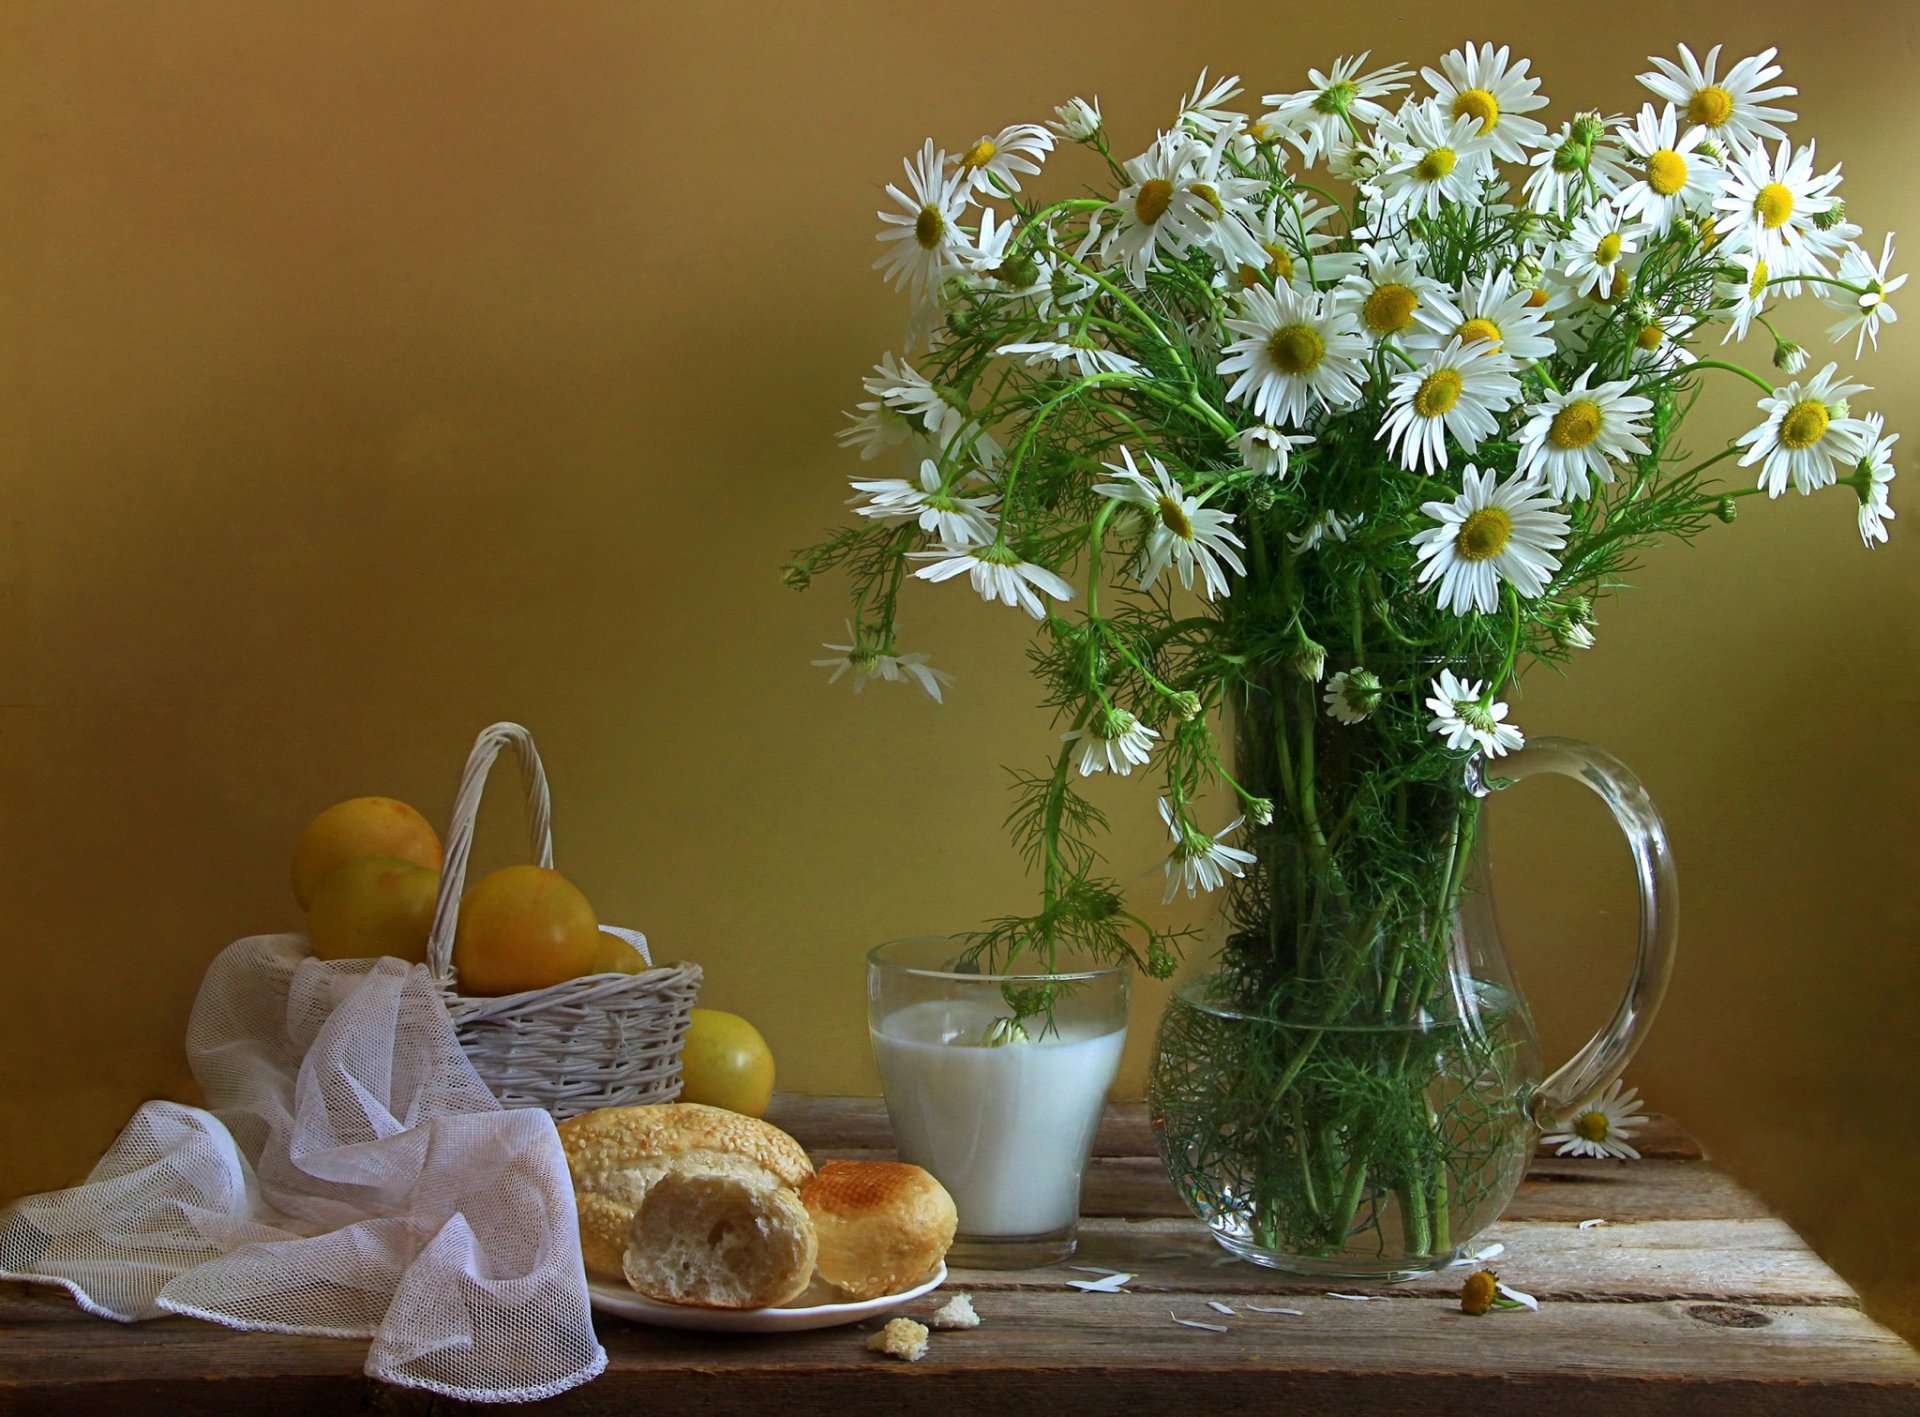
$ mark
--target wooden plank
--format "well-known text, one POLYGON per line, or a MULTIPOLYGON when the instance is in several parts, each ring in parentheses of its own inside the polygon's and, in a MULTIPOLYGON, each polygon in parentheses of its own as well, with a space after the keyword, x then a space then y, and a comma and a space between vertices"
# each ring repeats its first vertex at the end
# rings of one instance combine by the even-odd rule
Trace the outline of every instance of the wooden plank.
MULTIPOLYGON (((1580 1230, 1574 1223, 1501 1221, 1481 1236, 1480 1245, 1504 1244, 1505 1252, 1487 1262, 1515 1286, 1545 1301, 1638 1302, 1684 1299, 1747 1304, 1860 1306, 1858 1297, 1782 1220, 1653 1221, 1580 1230)), ((1125 1271, 1137 1277, 1126 1286, 1133 1291, 1232 1301, 1237 1296, 1323 1294, 1331 1288, 1394 1297, 1454 1296, 1473 1265, 1387 1285, 1351 1284, 1266 1269, 1232 1257, 1194 1221, 1088 1219, 1081 1224, 1079 1252, 1067 1263, 1125 1271)), ((955 1270, 947 1287, 984 1293, 1017 1290, 1066 1292, 1068 1281, 1096 1277, 1068 1267, 1022 1271, 955 1270)))
MULTIPOLYGON (((890 1151, 894 1142, 883 1099, 876 1097, 812 1097, 784 1093, 775 1095, 765 1119, 787 1131, 811 1151, 890 1151)), ((1155 1156, 1157 1152, 1144 1102, 1108 1103, 1094 1145, 1095 1156, 1155 1156)), ((1666 1116, 1652 1116, 1645 1131, 1635 1136, 1636 1147, 1649 1159, 1700 1160, 1705 1155, 1698 1143, 1666 1116)))
MULTIPOLYGON (((556 1414, 694 1410, 704 1413, 980 1410, 1067 1414, 1202 1408, 1272 1412, 1290 1400, 1334 1409, 1413 1410, 1443 1414, 1696 1414, 1701 1411, 1879 1416, 1920 1407, 1920 1356, 1850 1307, 1684 1303, 1547 1303, 1540 1312, 1465 1317, 1450 1299, 1410 1295, 1361 1305, 1308 1294, 1290 1302, 1303 1316, 1215 1313, 1191 1297, 1003 1292, 982 1296, 983 1328, 969 1333, 937 1333, 927 1361, 903 1366, 864 1351, 868 1326, 753 1339, 653 1330, 608 1319, 598 1325, 612 1361, 604 1377, 551 1403, 556 1414), (1168 1311, 1228 1326, 1222 1335, 1175 1326, 1168 1311)), ((99 1411, 196 1413, 445 1410, 428 1395, 376 1388, 359 1376, 363 1344, 268 1334, 238 1334, 180 1319, 128 1328, 79 1319, 35 1326, 29 1344, 0 1327, 0 1409, 12 1413, 99 1411)))

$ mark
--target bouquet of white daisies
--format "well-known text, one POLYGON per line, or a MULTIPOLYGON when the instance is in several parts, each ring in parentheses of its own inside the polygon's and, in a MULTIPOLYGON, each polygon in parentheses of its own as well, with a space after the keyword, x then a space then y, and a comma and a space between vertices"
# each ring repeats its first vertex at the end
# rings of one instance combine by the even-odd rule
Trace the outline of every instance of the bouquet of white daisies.
POLYGON ((1102 817, 1077 786, 1094 773, 1151 774, 1170 841, 1167 897, 1234 885, 1223 965, 1243 1004, 1280 1019, 1418 998, 1441 974, 1432 922, 1451 910, 1474 815, 1466 768, 1523 744, 1503 698, 1532 661, 1564 661, 1595 642, 1595 605, 1650 543, 1696 535, 1754 493, 1852 494, 1866 544, 1886 539, 1894 442, 1855 380, 1774 331, 1774 307, 1807 296, 1832 309, 1831 338, 1855 358, 1894 320, 1891 236, 1873 253, 1841 202, 1838 173, 1787 135, 1789 97, 1772 50, 1725 66, 1719 50, 1652 61, 1637 114, 1577 113, 1549 127, 1538 79, 1504 47, 1466 45, 1416 73, 1350 58, 1243 109, 1238 79, 1201 80, 1143 152, 1117 159, 1097 100, 945 150, 928 140, 886 192, 877 266, 913 303, 906 352, 882 358, 841 441, 877 467, 854 483, 854 524, 793 559, 789 585, 841 566, 855 590, 845 643, 829 643, 831 676, 916 683, 937 701, 951 678, 899 642, 899 601, 911 583, 959 581, 1038 622, 1033 667, 1063 730, 1045 766, 1019 775, 1012 829, 1042 882, 1038 909, 993 923, 974 943, 998 962, 1074 947, 1169 974, 1181 942, 1140 920, 1094 849, 1102 817), (1745 383, 1757 417, 1728 447, 1685 448, 1683 420, 1701 393, 1738 394, 1745 383), (1034 194, 1046 166, 1077 147, 1106 186, 1051 200, 1034 194), (1331 964, 1357 943, 1377 955, 1364 991, 1331 964), (1764 376, 1720 353, 1760 340, 1764 376))

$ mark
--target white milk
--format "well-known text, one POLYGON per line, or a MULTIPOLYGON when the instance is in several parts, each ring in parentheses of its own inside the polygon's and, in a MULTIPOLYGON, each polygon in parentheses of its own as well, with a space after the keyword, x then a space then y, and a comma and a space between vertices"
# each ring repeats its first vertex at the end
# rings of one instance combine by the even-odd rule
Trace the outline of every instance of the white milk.
POLYGON ((1043 1040, 992 1047, 974 1046, 999 1015, 986 1005, 935 1001, 911 1005, 888 1016, 873 1032, 874 1050, 902 1160, 926 1167, 956 1200, 959 1234, 969 1237, 1041 1236, 1067 1231, 1077 1220, 1082 1171, 1123 1051, 1125 1027, 1103 1034, 1067 1023, 1043 1040))

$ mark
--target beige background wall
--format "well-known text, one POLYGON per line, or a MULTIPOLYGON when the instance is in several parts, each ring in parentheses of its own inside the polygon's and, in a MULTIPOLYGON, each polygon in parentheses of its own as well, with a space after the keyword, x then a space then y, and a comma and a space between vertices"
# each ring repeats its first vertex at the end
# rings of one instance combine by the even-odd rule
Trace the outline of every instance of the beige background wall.
MULTIPOLYGON (((869 272, 879 187, 928 133, 949 146, 1097 90, 1122 148, 1142 147, 1203 64, 1242 71, 1255 94, 1301 83, 1305 67, 1362 47, 1421 64, 1466 38, 1501 37, 1532 57, 1560 105, 1628 109, 1648 48, 1780 45, 1823 159, 1844 158, 1856 218, 1920 238, 1912 137, 1920 118, 1920 20, 1893 4, 1473 5, 1471 34, 1443 6, 1067 4, 992 9, 874 5, 13 0, 0 21, 0 1198, 77 1178, 142 1097, 192 1095, 178 1043, 200 970, 229 939, 299 923, 284 878, 291 841, 314 810, 352 793, 390 792, 442 817, 471 733, 503 715, 534 726, 555 776, 560 861, 611 919, 707 966, 707 1002, 753 1016, 797 1090, 869 1090, 859 956, 880 938, 970 927, 1029 891, 1002 833, 1004 765, 1037 762, 1049 735, 1017 658, 1023 618, 932 587, 908 602, 910 635, 960 678, 944 710, 907 691, 829 689, 806 661, 842 624, 838 584, 795 597, 776 582, 782 556, 834 521, 853 462, 831 440, 869 362, 896 343, 902 309, 869 272)), ((1515 713, 1527 730, 1590 736, 1635 765, 1667 812, 1684 881, 1683 955, 1665 1018, 1632 1077, 1810 1235, 1887 1317, 1920 1334, 1920 1253, 1910 1203, 1920 1180, 1914 813, 1920 505, 1901 487, 1893 546, 1864 553, 1845 494, 1745 506, 1738 526, 1651 559, 1570 680, 1534 679, 1515 713)), ((1602 1021, 1623 979, 1631 914, 1624 852, 1578 789, 1538 786, 1496 809, 1497 864, 1513 950, 1555 1054, 1602 1021)), ((1915 476, 1920 312, 1913 303, 1864 372, 1915 476)), ((1146 873, 1161 851, 1147 789, 1107 795, 1127 824, 1113 859, 1146 873)), ((1695 433, 1702 448, 1753 416, 1731 381, 1695 433)), ((1125 1086, 1137 1090, 1160 993, 1141 989, 1125 1086)), ((491 860, 506 860, 519 826, 505 810, 486 822, 491 860)))

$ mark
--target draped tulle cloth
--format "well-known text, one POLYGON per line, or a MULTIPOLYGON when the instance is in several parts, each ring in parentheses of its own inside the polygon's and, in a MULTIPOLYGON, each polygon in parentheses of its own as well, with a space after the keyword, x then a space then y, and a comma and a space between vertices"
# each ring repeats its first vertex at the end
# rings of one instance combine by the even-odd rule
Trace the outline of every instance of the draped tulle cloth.
POLYGON ((366 1372, 377 1379, 469 1399, 518 1402, 551 1396, 597 1376, 607 1359, 593 1332, 570 1179, 552 1118, 538 1109, 504 1110, 465 1058, 429 970, 394 959, 315 961, 300 934, 238 940, 209 967, 189 1023, 186 1051, 209 1107, 147 1102, 82 1186, 24 1199, 0 1213, 0 1278, 63 1285, 88 1312, 125 1322, 179 1313, 242 1328, 370 1340, 366 1372))

